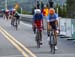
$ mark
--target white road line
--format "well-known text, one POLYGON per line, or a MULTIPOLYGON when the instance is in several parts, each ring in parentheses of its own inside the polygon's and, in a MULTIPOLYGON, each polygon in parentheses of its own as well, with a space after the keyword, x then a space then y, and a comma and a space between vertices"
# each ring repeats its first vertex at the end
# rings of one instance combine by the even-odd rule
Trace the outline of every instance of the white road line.
POLYGON ((20 49, 22 48, 18 46, 20 45, 18 45, 11 39, 9 39, 11 38, 7 35, 0 29, 0 31, 10 43, 11 43, 21 52, 24 57, 30 57, 22 50, 24 49, 20 49))
POLYGON ((10 37, 10 39, 11 39, 19 45, 29 54, 33 57, 38 57, 33 53, 21 43, 12 36, 6 31, 1 27, 0 28, 5 34, 8 34, 6 35, 10 37))

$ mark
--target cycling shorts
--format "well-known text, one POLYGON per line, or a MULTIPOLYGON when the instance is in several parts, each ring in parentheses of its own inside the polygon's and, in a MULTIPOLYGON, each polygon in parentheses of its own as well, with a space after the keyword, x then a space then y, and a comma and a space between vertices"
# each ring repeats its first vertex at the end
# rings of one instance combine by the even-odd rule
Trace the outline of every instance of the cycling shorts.
POLYGON ((52 28, 52 29, 57 30, 57 27, 55 23, 57 21, 51 21, 53 22, 49 22, 49 23, 52 28))
POLYGON ((35 22, 34 20, 35 27, 40 30, 42 30, 43 26, 43 20, 36 20, 35 22))

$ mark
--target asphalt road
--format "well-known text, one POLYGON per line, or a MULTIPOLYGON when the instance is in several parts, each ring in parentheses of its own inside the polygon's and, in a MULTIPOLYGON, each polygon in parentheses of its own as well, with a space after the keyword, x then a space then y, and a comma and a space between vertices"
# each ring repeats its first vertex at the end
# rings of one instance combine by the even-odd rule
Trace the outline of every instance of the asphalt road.
MULTIPOLYGON (((54 55, 50 53, 50 49, 48 45, 47 36, 46 31, 43 31, 43 46, 42 44, 41 48, 37 49, 39 48, 36 48, 36 44, 34 36, 32 29, 32 28, 31 24, 24 22, 26 23, 20 22, 20 24, 18 29, 16 32, 15 28, 10 25, 10 20, 5 20, 2 18, 0 18, 0 26, 3 28, 11 35, 17 40, 23 44, 27 49, 28 47, 28 50, 29 50, 38 57, 75 57, 75 42, 73 41, 69 41, 64 38, 65 39, 58 37, 58 48, 60 49, 57 50, 55 55, 54 55)), ((16 48, 7 40, 6 40, 4 36, 0 33, 0 39, 1 37, 0 42, 0 51, 1 49, 0 53, 0 57, 2 56, 9 57, 22 57, 24 56, 20 53, 22 52, 19 52, 17 48, 16 48)), ((27 53, 27 50, 26 52, 29 56, 30 57, 33 57, 31 56, 30 55, 30 53, 27 53)))

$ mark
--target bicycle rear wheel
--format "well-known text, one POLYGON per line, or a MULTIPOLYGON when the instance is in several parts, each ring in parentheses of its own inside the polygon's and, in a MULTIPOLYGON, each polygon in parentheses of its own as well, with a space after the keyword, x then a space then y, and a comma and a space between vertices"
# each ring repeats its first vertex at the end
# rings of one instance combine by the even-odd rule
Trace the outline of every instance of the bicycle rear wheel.
POLYGON ((50 46, 51 50, 51 53, 54 54, 55 54, 55 46, 53 45, 50 46))
POLYGON ((37 33, 36 38, 37 48, 40 48, 40 36, 41 38, 40 33, 38 30, 37 33))
POLYGON ((40 48, 40 41, 38 39, 37 44, 37 48, 40 48))

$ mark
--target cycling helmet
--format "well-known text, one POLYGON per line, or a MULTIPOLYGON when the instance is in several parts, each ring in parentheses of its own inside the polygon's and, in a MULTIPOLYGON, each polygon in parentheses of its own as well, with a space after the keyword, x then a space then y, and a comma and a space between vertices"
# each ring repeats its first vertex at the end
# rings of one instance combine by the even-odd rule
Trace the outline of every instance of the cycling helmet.
POLYGON ((6 12, 9 12, 8 8, 7 10, 6 8, 6 12))
POLYGON ((55 15, 55 10, 52 8, 49 9, 49 14, 53 15, 54 13, 55 15))
POLYGON ((39 9, 35 9, 34 12, 36 14, 41 13, 41 10, 39 9))
POLYGON ((13 11, 16 11, 16 9, 13 9, 13 11))

